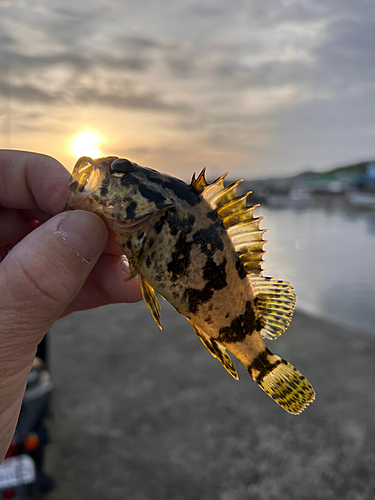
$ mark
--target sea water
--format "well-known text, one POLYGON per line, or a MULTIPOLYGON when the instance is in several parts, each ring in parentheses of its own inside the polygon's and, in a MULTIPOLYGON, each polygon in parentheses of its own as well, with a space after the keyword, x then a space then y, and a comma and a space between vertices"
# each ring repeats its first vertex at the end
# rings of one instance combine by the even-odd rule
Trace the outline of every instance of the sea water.
POLYGON ((259 227, 269 229, 264 238, 270 241, 263 246, 267 252, 264 257, 264 275, 289 281, 294 286, 297 296, 297 309, 337 322, 375 333, 375 211, 352 212, 341 209, 329 210, 322 208, 273 208, 262 205, 254 215, 266 217, 259 227))

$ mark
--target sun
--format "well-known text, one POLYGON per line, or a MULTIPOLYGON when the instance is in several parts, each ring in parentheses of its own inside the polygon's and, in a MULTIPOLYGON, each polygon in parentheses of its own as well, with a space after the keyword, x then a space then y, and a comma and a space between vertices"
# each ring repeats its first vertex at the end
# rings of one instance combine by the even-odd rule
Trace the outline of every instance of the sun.
POLYGON ((70 153, 77 158, 84 156, 88 156, 94 158, 100 158, 102 155, 99 146, 103 141, 103 138, 98 134, 92 131, 86 130, 79 133, 72 138, 70 144, 70 153))

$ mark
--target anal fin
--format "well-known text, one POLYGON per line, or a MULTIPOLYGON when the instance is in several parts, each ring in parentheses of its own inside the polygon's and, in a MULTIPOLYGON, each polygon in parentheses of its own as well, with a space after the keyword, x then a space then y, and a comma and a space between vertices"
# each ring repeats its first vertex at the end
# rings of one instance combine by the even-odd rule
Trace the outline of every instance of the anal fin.
POLYGON ((160 321, 160 304, 156 296, 153 288, 149 284, 141 273, 138 273, 139 281, 142 294, 145 304, 150 311, 154 319, 158 325, 161 330, 162 328, 160 321))
POLYGON ((197 328, 194 324, 189 321, 193 329, 204 345, 213 356, 219 360, 225 369, 229 372, 231 376, 237 380, 239 379, 238 375, 234 366, 231 360, 224 347, 220 343, 213 339, 197 328))

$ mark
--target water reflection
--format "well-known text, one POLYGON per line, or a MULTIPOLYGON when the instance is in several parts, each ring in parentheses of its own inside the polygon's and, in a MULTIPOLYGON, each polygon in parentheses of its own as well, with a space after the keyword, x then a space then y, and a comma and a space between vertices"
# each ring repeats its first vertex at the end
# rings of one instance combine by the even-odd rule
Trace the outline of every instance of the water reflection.
POLYGON ((366 221, 368 225, 368 229, 371 234, 375 234, 375 212, 370 213, 366 214, 366 221))
POLYGON ((298 307, 311 313, 367 330, 375 333, 375 268, 374 264, 375 248, 375 212, 333 210, 307 208, 298 210, 290 208, 279 209, 263 206, 258 209, 258 213, 265 216, 263 226, 269 230, 265 237, 270 241, 265 245, 266 255, 265 274, 290 281, 296 289, 298 307))

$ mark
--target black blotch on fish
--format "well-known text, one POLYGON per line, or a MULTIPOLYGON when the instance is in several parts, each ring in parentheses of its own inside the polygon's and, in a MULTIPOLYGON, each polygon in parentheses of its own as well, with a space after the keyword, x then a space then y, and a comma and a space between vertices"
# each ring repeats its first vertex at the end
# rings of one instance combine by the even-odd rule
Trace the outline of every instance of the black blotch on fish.
POLYGON ((170 278, 172 283, 177 281, 180 277, 187 273, 188 268, 190 264, 190 255, 193 242, 186 242, 186 232, 182 231, 178 237, 175 245, 174 250, 171 255, 171 260, 166 267, 171 274, 170 278))
POLYGON ((167 210, 166 214, 170 232, 172 236, 176 236, 178 232, 180 232, 182 227, 184 232, 186 236, 191 233, 195 222, 195 217, 189 213, 187 220, 186 218, 182 223, 174 207, 172 207, 167 210))
POLYGON ((163 205, 166 200, 166 199, 161 193, 149 188, 145 185, 140 183, 138 188, 141 195, 148 199, 148 200, 153 202, 157 205, 155 206, 162 205, 163 205))
MULTIPOLYGON (((180 230, 180 222, 177 214, 175 210, 171 210, 173 211, 168 211, 168 223, 171 235, 175 237, 180 230)), ((188 233, 187 229, 186 227, 186 230, 188 233)))
POLYGON ((178 179, 170 177, 167 181, 164 182, 163 186, 172 190, 175 195, 179 198, 187 202, 190 206, 194 206, 201 202, 201 198, 199 194, 193 189, 191 185, 188 185, 184 182, 178 179))
POLYGON ((225 269, 227 261, 226 257, 221 264, 217 265, 214 261, 212 257, 208 257, 205 265, 203 269, 203 276, 204 280, 211 284, 212 287, 216 290, 222 289, 227 285, 226 276, 226 271, 225 269))
POLYGON ((109 180, 108 178, 104 178, 101 183, 100 191, 100 195, 101 197, 105 197, 108 193, 109 189, 109 180))
POLYGON ((137 203, 134 201, 132 201, 128 207, 126 209, 126 215, 127 219, 134 219, 135 217, 135 210, 137 206, 137 203))
POLYGON ((153 277, 154 281, 158 282, 158 287, 162 289, 166 289, 166 285, 163 281, 165 272, 164 266, 162 264, 158 263, 158 259, 156 250, 151 251, 153 252, 147 254, 145 257, 144 263, 147 268, 153 267, 153 277))
POLYGON ((154 228, 157 233, 160 233, 163 227, 163 226, 167 219, 167 215, 165 214, 155 223, 154 228))
POLYGON ((130 174, 125 174, 121 179, 121 185, 125 187, 137 185, 139 184, 139 180, 137 178, 130 174))
POLYGON ((264 322, 262 318, 261 317, 257 317, 259 318, 255 321, 255 329, 259 332, 261 331, 264 326, 264 322))
POLYGON ((192 227, 194 224, 196 219, 194 218, 196 217, 191 214, 189 214, 188 217, 187 221, 188 225, 188 232, 191 232, 192 228, 192 227))
POLYGON ((201 244, 201 252, 207 254, 212 254, 216 249, 223 250, 224 246, 223 242, 218 231, 218 227, 215 222, 206 228, 200 229, 194 233, 193 238, 193 242, 201 244))
POLYGON ((145 259, 145 263, 146 267, 150 267, 152 263, 155 258, 156 252, 154 249, 152 252, 147 255, 145 259))
POLYGON ((151 174, 148 171, 147 176, 148 180, 149 180, 157 184, 163 184, 164 181, 160 176, 151 174))
POLYGON ((254 370, 260 373, 256 377, 257 383, 261 383, 266 375, 272 371, 275 367, 283 361, 279 360, 274 363, 270 363, 268 359, 268 355, 272 355, 268 348, 264 348, 266 349, 258 355, 253 361, 249 367, 250 374, 254 370))
POLYGON ((178 236, 173 250, 171 254, 171 259, 167 266, 167 270, 172 274, 170 279, 172 283, 176 282, 179 278, 188 272, 188 267, 190 264, 190 255, 193 244, 191 241, 186 241, 187 237, 192 231, 195 221, 195 217, 191 213, 184 222, 184 226, 181 230, 181 222, 175 209, 172 207, 167 210, 165 216, 172 236, 176 236, 180 230, 180 233, 178 236))
POLYGON ((204 288, 201 290, 193 288, 187 288, 184 293, 183 299, 188 302, 189 311, 193 314, 196 314, 200 305, 206 302, 212 298, 214 291, 206 284, 204 288))
POLYGON ((227 260, 225 258, 221 264, 217 265, 214 261, 211 256, 209 256, 203 269, 203 277, 205 281, 207 281, 203 289, 189 288, 185 290, 183 298, 188 302, 189 311, 194 314, 198 313, 199 306, 212 298, 215 290, 221 290, 227 286, 226 275, 226 271, 225 269, 227 260))
POLYGON ((240 342, 244 340, 247 335, 251 335, 255 328, 256 324, 254 309, 251 301, 247 301, 245 307, 244 313, 233 319, 230 325, 226 327, 222 327, 219 331, 219 335, 218 340, 225 343, 231 343, 240 342))
POLYGON ((69 188, 71 191, 75 191, 77 189, 78 185, 78 181, 73 181, 75 182, 70 183, 69 188))
POLYGON ((238 274, 240 278, 240 279, 244 279, 247 275, 247 273, 242 263, 238 258, 236 261, 236 267, 238 274))

